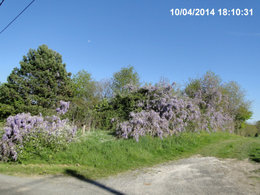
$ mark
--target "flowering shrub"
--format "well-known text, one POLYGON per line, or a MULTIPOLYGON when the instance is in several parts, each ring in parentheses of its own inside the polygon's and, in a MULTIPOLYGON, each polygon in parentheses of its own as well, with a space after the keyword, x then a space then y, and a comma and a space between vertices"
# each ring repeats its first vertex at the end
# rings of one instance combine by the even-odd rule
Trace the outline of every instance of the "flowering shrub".
POLYGON ((228 101, 228 97, 222 92, 223 88, 221 85, 221 79, 212 72, 207 72, 202 79, 198 79, 194 80, 186 87, 185 91, 188 96, 200 107, 201 115, 201 129, 209 131, 209 130, 226 129, 230 131, 234 131, 234 122, 235 118, 233 113, 227 112, 226 109, 228 107, 233 103, 228 101))
POLYGON ((60 103, 60 108, 59 106, 56 110, 58 115, 59 114, 64 114, 68 111, 70 104, 70 102, 66 102, 61 100, 60 103))
MULTIPOLYGON (((11 116, 7 118, 6 126, 4 128, 5 132, 0 143, 0 160, 8 161, 9 160, 17 160, 19 156, 23 154, 24 148, 28 143, 33 142, 33 150, 37 151, 41 147, 50 147, 55 150, 56 150, 63 146, 67 143, 72 141, 72 139, 75 135, 77 129, 69 124, 67 119, 62 120, 57 116, 47 117, 37 116, 33 116, 29 113, 22 113, 15 116, 11 116)), ((61 101, 61 106, 59 110, 57 110, 58 113, 65 114, 69 107, 69 103, 61 101)))
MULTIPOLYGON (((218 97, 212 97, 212 101, 207 102, 197 95, 193 98, 183 97, 177 97, 173 92, 173 87, 170 85, 164 86, 146 86, 138 89, 134 89, 131 93, 140 93, 144 95, 145 99, 140 99, 135 102, 137 107, 138 107, 143 111, 139 112, 133 111, 129 113, 129 119, 122 122, 118 120, 114 120, 117 124, 116 131, 119 137, 126 138, 133 137, 138 141, 139 137, 148 134, 154 136, 159 136, 159 138, 188 130, 193 131, 205 130, 210 131, 232 129, 232 119, 220 109, 216 109, 215 102, 220 100, 218 97)), ((199 91, 198 94, 202 94, 199 91)), ((134 88, 129 88, 130 90, 134 88)))
MULTIPOLYGON (((95 107, 95 114, 96 128, 108 130, 115 129, 116 123, 111 123, 111 119, 116 119, 117 122, 121 122, 126 121, 130 119, 130 113, 133 112, 138 112, 142 111, 143 108, 138 105, 138 102, 143 102, 146 98, 145 94, 138 92, 134 91, 130 93, 130 92, 125 95, 118 94, 113 98, 110 100, 104 99, 101 103, 96 106, 95 107)), ((125 92, 128 89, 124 89, 125 92)))

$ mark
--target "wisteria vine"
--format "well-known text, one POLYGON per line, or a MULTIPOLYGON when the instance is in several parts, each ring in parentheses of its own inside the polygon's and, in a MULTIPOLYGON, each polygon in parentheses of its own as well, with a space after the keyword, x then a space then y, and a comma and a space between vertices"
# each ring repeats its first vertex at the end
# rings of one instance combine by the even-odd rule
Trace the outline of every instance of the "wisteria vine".
POLYGON ((211 100, 207 102, 202 98, 202 95, 208 95, 213 91, 198 91, 194 98, 184 97, 179 97, 173 93, 173 86, 168 85, 166 86, 147 86, 137 89, 133 86, 128 87, 130 93, 140 93, 145 94, 146 97, 144 101, 139 101, 136 105, 142 108, 142 112, 131 112, 128 121, 118 122, 114 119, 113 121, 117 122, 117 126, 116 131, 119 136, 126 139, 132 137, 138 141, 140 136, 148 135, 163 137, 185 131, 197 131, 204 130, 208 131, 225 130, 233 130, 233 121, 232 117, 225 113, 224 113, 222 109, 218 109, 216 106, 217 101, 220 101, 220 93, 216 90, 216 92, 219 96, 213 95, 211 100))
MULTIPOLYGON (((11 160, 17 161, 19 155, 22 151, 24 142, 31 136, 36 137, 40 134, 42 136, 46 138, 46 142, 58 142, 56 141, 70 142, 75 135, 77 128, 70 125, 67 119, 60 119, 60 117, 55 115, 51 116, 44 117, 40 115, 41 116, 33 116, 29 113, 21 113, 14 116, 11 116, 7 118, 6 126, 4 128, 4 133, 0 142, 0 160, 6 161, 11 160)), ((69 102, 60 101, 60 108, 56 109, 58 114, 65 114, 68 110, 69 106, 69 102)))

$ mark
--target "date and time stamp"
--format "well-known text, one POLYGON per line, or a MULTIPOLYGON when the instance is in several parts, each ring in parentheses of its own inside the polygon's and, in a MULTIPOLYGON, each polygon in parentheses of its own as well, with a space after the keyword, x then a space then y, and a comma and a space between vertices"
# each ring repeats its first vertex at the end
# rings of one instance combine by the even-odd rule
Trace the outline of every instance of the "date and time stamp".
POLYGON ((238 8, 231 8, 233 9, 223 8, 218 9, 210 8, 174 8, 170 10, 170 14, 173 16, 227 16, 242 16, 246 17, 253 16, 254 14, 254 9, 252 8, 246 8, 242 9, 238 8))

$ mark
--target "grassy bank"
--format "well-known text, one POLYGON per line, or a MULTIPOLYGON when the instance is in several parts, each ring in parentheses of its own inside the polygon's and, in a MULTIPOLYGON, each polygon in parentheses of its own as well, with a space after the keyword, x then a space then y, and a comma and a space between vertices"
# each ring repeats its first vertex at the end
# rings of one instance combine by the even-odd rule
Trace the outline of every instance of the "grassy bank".
POLYGON ((260 138, 247 138, 226 133, 213 133, 209 134, 205 133, 198 134, 192 133, 184 133, 178 136, 169 137, 162 140, 158 138, 146 137, 141 138, 139 142, 132 140, 118 140, 106 132, 100 131, 94 131, 82 136, 79 141, 72 144, 64 151, 53 154, 50 150, 40 154, 36 154, 25 160, 21 164, 15 163, 0 163, 0 172, 7 174, 29 175, 50 174, 63 174, 70 170, 74 170, 86 177, 93 179, 110 175, 125 171, 152 165, 168 161, 190 156, 194 154, 200 154, 206 156, 214 156, 224 158, 232 158, 243 159, 248 158, 253 155, 256 155, 256 159, 260 158, 259 150, 260 148, 260 138))

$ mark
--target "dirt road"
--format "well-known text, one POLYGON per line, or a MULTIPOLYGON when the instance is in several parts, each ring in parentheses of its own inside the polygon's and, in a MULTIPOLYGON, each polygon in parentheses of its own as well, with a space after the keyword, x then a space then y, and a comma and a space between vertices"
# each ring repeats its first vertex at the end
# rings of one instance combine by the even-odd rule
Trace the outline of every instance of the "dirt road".
POLYGON ((71 177, 55 176, 42 177, 24 178, 4 175, 0 175, 0 194, 8 195, 9 194, 56 194, 125 194, 158 194, 162 195, 169 194, 229 194, 227 195, 236 194, 260 194, 260 164, 251 163, 247 161, 227 160, 222 160, 212 157, 205 157, 195 156, 193 157, 155 166, 155 167, 132 171, 96 181, 85 178, 72 170, 67 170, 71 177))

